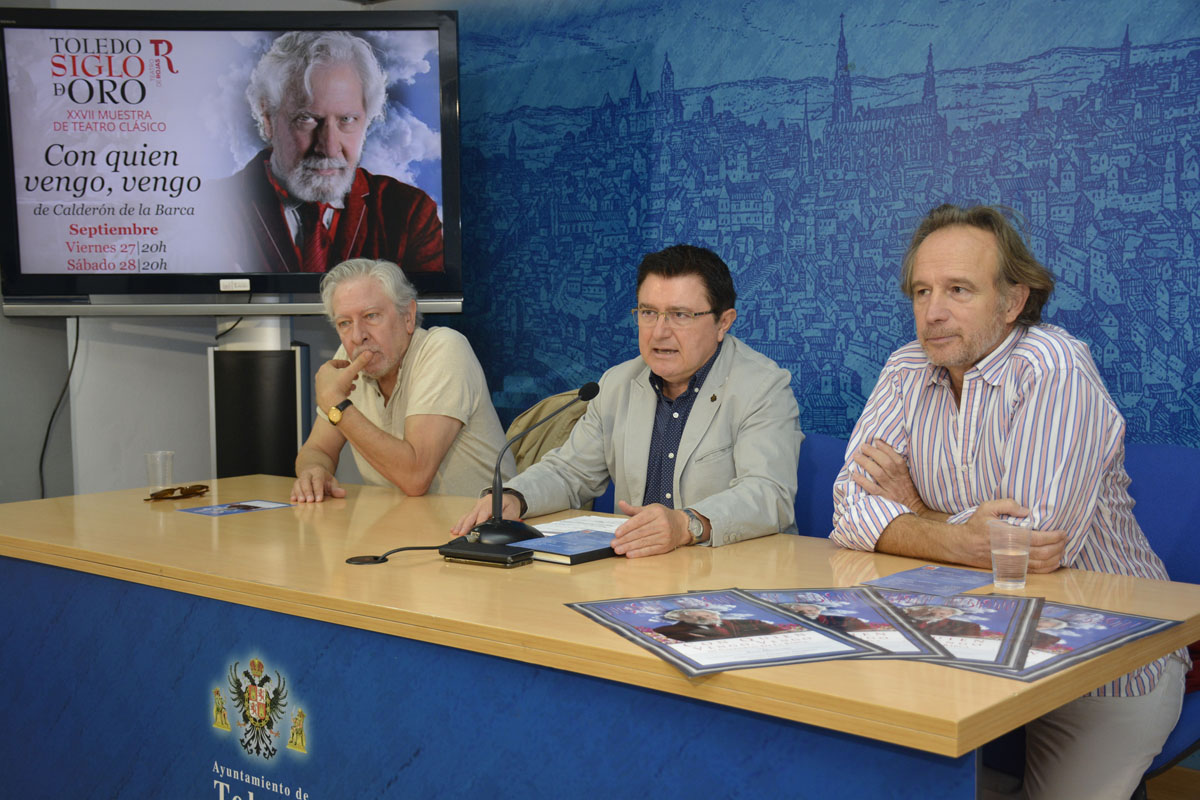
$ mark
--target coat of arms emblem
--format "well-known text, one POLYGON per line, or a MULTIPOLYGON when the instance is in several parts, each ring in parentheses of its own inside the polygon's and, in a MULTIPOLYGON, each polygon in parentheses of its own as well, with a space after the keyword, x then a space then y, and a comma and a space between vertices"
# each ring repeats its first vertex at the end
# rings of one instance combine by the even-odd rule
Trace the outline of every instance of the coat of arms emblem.
POLYGON ((281 733, 276 726, 283 716, 287 695, 286 682, 277 670, 273 687, 270 675, 264 675, 265 669, 263 662, 256 657, 249 662, 249 669, 241 671, 245 684, 238 675, 239 661, 229 667, 229 683, 231 699, 241 716, 237 726, 244 729, 240 743, 247 753, 269 759, 278 752, 271 739, 281 733))

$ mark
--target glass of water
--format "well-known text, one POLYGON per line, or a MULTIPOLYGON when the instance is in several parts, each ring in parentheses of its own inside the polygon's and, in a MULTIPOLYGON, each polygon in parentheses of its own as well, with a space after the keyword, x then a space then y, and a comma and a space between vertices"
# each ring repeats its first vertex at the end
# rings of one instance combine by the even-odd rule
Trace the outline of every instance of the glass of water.
POLYGON ((148 490, 152 493, 167 488, 173 483, 173 451, 153 451, 145 454, 148 490))
POLYGON ((1002 520, 993 519, 986 522, 989 533, 994 587, 1000 591, 1012 591, 1024 589, 1025 585, 1032 532, 1030 528, 1011 524, 1002 520))

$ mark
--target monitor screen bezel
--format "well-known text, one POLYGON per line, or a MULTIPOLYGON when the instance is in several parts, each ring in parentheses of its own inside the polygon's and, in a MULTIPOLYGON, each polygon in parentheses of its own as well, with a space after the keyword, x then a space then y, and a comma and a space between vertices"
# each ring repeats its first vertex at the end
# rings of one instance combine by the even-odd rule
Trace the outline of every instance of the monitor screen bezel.
MULTIPOLYGON (((436 301, 446 310, 462 304, 461 190, 459 148, 459 95, 457 13, 453 11, 411 10, 375 10, 354 12, 292 11, 285 15, 268 11, 228 12, 180 10, 148 11, 81 9, 0 9, 0 28, 36 28, 82 30, 189 30, 238 31, 343 30, 350 31, 430 29, 438 30, 439 58, 444 273, 413 273, 409 275, 421 298, 436 301)), ((178 302, 182 308, 200 301, 211 305, 247 303, 247 292, 223 290, 221 280, 248 279, 250 296, 284 299, 272 306, 280 313, 311 313, 321 277, 320 273, 190 273, 107 275, 21 273, 20 244, 16 206, 16 167, 13 155, 6 55, 0 34, 0 62, 6 75, 0 90, 0 232, 0 270, 6 314, 12 304, 43 306, 50 309, 112 298, 135 305, 142 301, 158 306, 178 302), (305 309, 290 312, 287 299, 304 300, 305 309)), ((47 314, 67 313, 48 309, 47 314)))

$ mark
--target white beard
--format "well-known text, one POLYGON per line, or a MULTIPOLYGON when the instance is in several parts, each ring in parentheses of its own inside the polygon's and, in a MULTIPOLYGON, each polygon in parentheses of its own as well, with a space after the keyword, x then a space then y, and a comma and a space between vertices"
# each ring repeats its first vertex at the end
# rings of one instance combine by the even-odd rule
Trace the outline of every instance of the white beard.
POLYGON ((357 165, 350 165, 342 159, 311 157, 304 158, 286 174, 281 174, 277 168, 273 158, 271 163, 272 171, 291 197, 302 202, 332 203, 341 199, 349 192, 354 180, 357 165), (322 176, 317 173, 318 169, 338 169, 343 171, 330 176, 322 176))

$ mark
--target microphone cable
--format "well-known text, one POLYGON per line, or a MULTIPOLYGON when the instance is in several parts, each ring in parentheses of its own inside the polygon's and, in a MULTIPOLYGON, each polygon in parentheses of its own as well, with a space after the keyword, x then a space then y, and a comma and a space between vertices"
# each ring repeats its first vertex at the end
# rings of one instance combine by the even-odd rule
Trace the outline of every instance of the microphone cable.
POLYGON ((73 318, 75 323, 75 338, 68 370, 61 392, 48 420, 39 458, 38 471, 40 498, 45 499, 46 495, 45 484, 44 463, 54 421, 61 407, 65 396, 70 386, 70 380, 75 366, 80 337, 80 318, 77 316, 73 318))
MULTIPOLYGON (((395 548, 379 555, 365 555, 353 556, 346 559, 345 563, 353 565, 376 564, 387 562, 389 556, 398 552, 409 551, 439 550, 447 545, 443 544, 442 545, 424 546, 408 546, 395 548)), ((466 536, 457 538, 446 544, 452 544, 458 541, 466 541, 466 536)))

